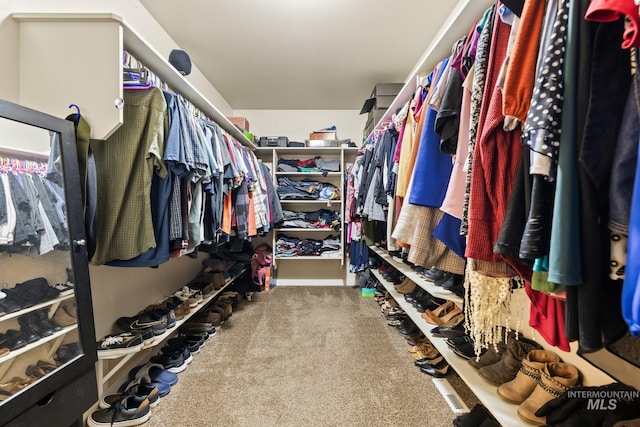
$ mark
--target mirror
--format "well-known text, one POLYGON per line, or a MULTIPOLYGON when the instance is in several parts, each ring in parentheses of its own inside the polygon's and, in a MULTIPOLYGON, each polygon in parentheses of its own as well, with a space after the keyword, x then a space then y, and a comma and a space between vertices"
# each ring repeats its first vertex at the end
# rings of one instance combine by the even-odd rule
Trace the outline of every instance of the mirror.
POLYGON ((70 241, 67 200, 61 154, 61 132, 26 124, 6 117, 0 117, 0 407, 76 360, 83 354, 77 318, 74 272, 70 241))

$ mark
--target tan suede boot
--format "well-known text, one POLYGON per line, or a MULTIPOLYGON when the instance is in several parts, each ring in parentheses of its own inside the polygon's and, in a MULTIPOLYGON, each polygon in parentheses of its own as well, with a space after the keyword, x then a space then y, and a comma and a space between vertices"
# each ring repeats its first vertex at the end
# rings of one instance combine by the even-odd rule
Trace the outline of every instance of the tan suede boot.
POLYGON ((417 285, 412 281, 408 278, 406 278, 401 284, 394 287, 396 291, 402 294, 405 294, 413 292, 413 291, 417 285))
POLYGON ((522 366, 514 379, 499 386, 498 391, 499 396, 511 403, 519 404, 526 400, 536 387, 541 375, 541 370, 547 363, 560 362, 559 356, 549 351, 543 350, 533 350, 528 353, 526 357, 522 360, 522 366))
POLYGON ((535 412, 543 406, 547 402, 559 396, 565 391, 577 385, 579 377, 578 369, 572 365, 560 362, 554 362, 545 365, 541 370, 541 374, 540 379, 536 387, 531 394, 518 408, 518 415, 523 419, 531 423, 538 425, 546 425, 546 417, 539 417, 535 416, 535 412))

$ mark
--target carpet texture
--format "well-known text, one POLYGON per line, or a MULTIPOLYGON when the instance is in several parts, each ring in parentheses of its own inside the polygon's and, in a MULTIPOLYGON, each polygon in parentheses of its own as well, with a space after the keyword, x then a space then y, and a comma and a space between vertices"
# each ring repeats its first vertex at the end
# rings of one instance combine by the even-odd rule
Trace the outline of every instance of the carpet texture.
MULTIPOLYGON (((330 287, 277 287, 270 293, 255 294, 251 302, 241 302, 240 307, 198 354, 187 370, 180 374, 180 381, 152 412, 151 418, 145 426, 336 426, 450 426, 455 416, 428 377, 415 367, 404 340, 383 318, 373 298, 362 298, 356 288, 330 287)), ((478 401, 453 372, 447 376, 469 407, 478 401)))

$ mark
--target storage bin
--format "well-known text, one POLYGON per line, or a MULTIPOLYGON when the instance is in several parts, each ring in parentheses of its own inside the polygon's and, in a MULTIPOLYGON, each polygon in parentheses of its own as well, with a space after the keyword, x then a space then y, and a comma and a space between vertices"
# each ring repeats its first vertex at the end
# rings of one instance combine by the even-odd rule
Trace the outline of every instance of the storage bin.
POLYGON ((283 136, 277 137, 260 137, 257 144, 261 147, 287 147, 288 143, 288 138, 283 136))

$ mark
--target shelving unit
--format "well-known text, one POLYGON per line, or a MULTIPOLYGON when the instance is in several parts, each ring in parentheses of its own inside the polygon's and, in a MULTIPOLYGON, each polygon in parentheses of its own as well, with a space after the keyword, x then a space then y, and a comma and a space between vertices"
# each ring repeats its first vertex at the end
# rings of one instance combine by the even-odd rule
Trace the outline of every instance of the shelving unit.
POLYGON ((518 426, 524 424, 517 414, 517 405, 511 404, 501 399, 497 393, 497 388, 485 381, 465 359, 457 355, 453 351, 446 343, 444 338, 434 337, 429 331, 435 326, 426 322, 412 305, 406 302, 402 294, 395 291, 393 283, 385 280, 377 270, 370 270, 400 306, 429 339, 435 347, 471 390, 502 426, 518 426))
POLYGON ((51 335, 42 338, 19 349, 10 351, 6 356, 0 357, 0 364, 15 358, 33 349, 45 344, 53 341, 58 338, 63 337, 68 333, 72 331, 77 330, 77 323, 69 326, 65 327, 61 330, 56 332, 51 335))
POLYGON ((15 318, 30 312, 38 310, 42 308, 51 307, 50 311, 54 311, 59 305, 62 301, 73 299, 74 295, 73 294, 64 296, 40 303, 13 313, 6 314, 0 317, 0 322, 13 318, 15 318))
MULTIPOLYGON (((444 338, 434 337, 430 331, 434 326, 426 322, 415 308, 404 299, 404 295, 396 291, 393 283, 386 280, 377 269, 371 269, 372 273, 431 342, 481 402, 493 415, 502 426, 515 426, 524 424, 517 414, 517 405, 509 403, 501 399, 497 393, 497 387, 490 384, 479 375, 476 369, 471 366, 465 359, 455 354, 446 343, 444 338)), ((522 335, 539 343, 545 349, 557 354, 564 362, 574 365, 581 373, 581 380, 583 385, 596 386, 612 383, 616 380, 605 373, 577 354, 576 343, 572 343, 571 352, 563 352, 550 345, 532 329, 530 330, 521 330, 522 335)), ((512 306, 525 304, 528 300, 523 292, 514 295, 512 306)), ((424 287, 425 281, 415 282, 424 287)))
POLYGON ((274 229, 272 233, 272 245, 275 250, 277 234, 292 235, 292 237, 317 239, 321 236, 329 235, 340 236, 341 256, 274 256, 274 266, 277 272, 277 279, 279 284, 303 285, 349 285, 355 282, 353 275, 347 272, 345 257, 344 219, 345 173, 347 163, 352 162, 360 150, 355 147, 259 147, 256 151, 257 156, 271 169, 274 182, 277 186, 278 178, 287 177, 295 181, 308 179, 319 182, 327 182, 337 187, 340 191, 340 198, 335 200, 306 200, 290 199, 280 200, 283 209, 298 212, 302 211, 307 212, 322 209, 326 209, 339 212, 341 217, 340 232, 329 228, 289 228, 285 227, 274 229), (340 165, 340 171, 325 172, 320 171, 312 172, 289 172, 277 171, 278 159, 288 159, 309 160, 320 156, 324 160, 338 160, 340 165), (335 268, 335 261, 340 261, 340 268, 335 268), (323 265, 322 260, 328 263, 323 265))
POLYGON ((423 276, 413 270, 406 264, 401 261, 396 260, 385 251, 375 246, 368 247, 381 258, 403 274, 432 295, 436 297, 454 301, 458 306, 462 307, 462 299, 452 292, 436 285, 428 280, 423 276))
POLYGON ((246 271, 246 268, 243 269, 230 278, 220 289, 203 299, 203 301, 195 307, 193 307, 189 313, 185 315, 183 319, 177 320, 175 326, 169 329, 161 335, 157 335, 152 343, 143 347, 141 350, 124 355, 101 357, 98 352, 97 371, 96 373, 98 381, 98 392, 99 396, 103 395, 105 389, 105 385, 135 356, 140 353, 155 347, 161 344, 176 332, 186 322, 220 294, 232 283, 246 271), (108 369, 106 365, 106 361, 120 359, 116 365, 108 369))

